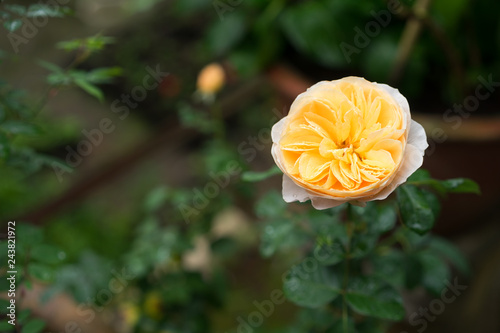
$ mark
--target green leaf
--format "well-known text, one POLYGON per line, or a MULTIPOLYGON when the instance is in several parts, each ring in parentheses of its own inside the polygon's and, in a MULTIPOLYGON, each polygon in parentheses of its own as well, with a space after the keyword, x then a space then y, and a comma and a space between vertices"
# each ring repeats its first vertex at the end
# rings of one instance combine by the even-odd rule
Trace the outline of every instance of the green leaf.
MULTIPOLYGON (((64 265, 57 270, 57 275, 55 280, 49 287, 48 291, 41 297, 46 301, 54 294, 63 290, 68 291, 74 297, 77 302, 85 302, 89 299, 95 297, 96 293, 107 285, 112 277, 110 271, 110 263, 104 259, 88 251, 84 251, 80 257, 79 262, 69 265, 64 265)), ((127 268, 126 272, 131 272, 130 267, 127 260, 127 268)))
POLYGON ((52 72, 59 73, 63 73, 64 71, 62 68, 52 63, 41 60, 39 60, 37 61, 40 66, 52 72))
POLYGON ((406 184, 401 186, 397 190, 397 194, 398 204, 402 220, 405 226, 406 226, 411 230, 421 235, 425 234, 432 229, 436 218, 424 192, 415 186, 406 184))
POLYGON ((391 204, 380 204, 373 202, 368 202, 365 207, 361 207, 353 206, 352 208, 356 221, 360 221, 365 223, 370 232, 373 232, 378 234, 386 232, 392 230, 397 220, 396 207, 391 204))
POLYGON ((315 210, 308 210, 306 217, 311 227, 318 237, 319 241, 324 241, 328 243, 335 239, 339 239, 343 246, 347 246, 349 239, 345 225, 342 220, 342 217, 345 209, 344 205, 323 211, 315 210))
POLYGON ((382 34, 382 35, 372 40, 369 47, 360 54, 360 58, 362 58, 361 65, 366 76, 373 80, 384 82, 388 80, 398 53, 398 45, 394 36, 382 34))
POLYGON ((299 306, 315 308, 325 305, 335 299, 340 294, 340 284, 337 276, 332 271, 325 267, 320 265, 310 265, 303 261, 302 263, 292 267, 286 276, 284 283, 284 292, 287 298, 299 306))
POLYGON ((262 231, 261 236, 260 252, 265 257, 269 257, 274 254, 277 250, 287 248, 295 248, 301 244, 306 240, 304 233, 300 229, 298 230, 292 220, 284 218, 281 218, 265 224, 262 231))
POLYGON ((56 45, 57 48, 62 49, 66 51, 71 51, 76 50, 82 47, 84 45, 83 44, 82 40, 78 39, 74 39, 76 40, 64 41, 58 42, 56 45))
POLYGON ((7 121, 6 121, 0 125, 0 129, 8 133, 14 134, 15 135, 19 134, 26 135, 34 135, 39 133, 40 131, 32 124, 20 121, 13 120, 9 120, 7 121))
POLYGON ((1 103, 0 106, 0 122, 1 122, 5 119, 6 113, 5 108, 1 103))
POLYGON ((48 282, 52 280, 54 278, 54 274, 53 270, 49 267, 45 265, 33 262, 29 264, 27 269, 29 274, 33 277, 39 280, 44 282, 48 282))
POLYGON ((99 51, 103 49, 107 45, 112 44, 116 42, 116 38, 108 36, 103 36, 99 34, 81 40, 83 45, 89 50, 93 52, 99 51))
POLYGON ((27 290, 32 290, 32 282, 29 280, 24 280, 24 286, 25 286, 27 290))
POLYGON ((457 178, 453 179, 449 179, 440 182, 445 188, 447 192, 454 193, 468 193, 481 194, 480 189, 478 184, 471 179, 463 178, 457 178))
MULTIPOLYGON (((5 314, 5 308, 10 305, 10 301, 7 299, 0 298, 0 310, 1 308, 0 314, 5 314)), ((7 289, 1 289, 3 290, 7 290, 10 284, 8 281, 6 285, 7 287, 7 289)))
POLYGON ((441 210, 441 205, 438 196, 432 192, 426 189, 420 189, 428 204, 436 220, 439 215, 441 210))
POLYGON ((4 22, 4 26, 9 32, 13 32, 19 29, 22 25, 22 21, 19 19, 14 19, 16 20, 8 21, 4 22))
POLYGON ((30 255, 32 259, 34 259, 42 263, 51 264, 57 264, 61 262, 65 259, 66 255, 63 251, 53 246, 45 244, 35 244, 31 249, 30 255))
POLYGON ((39 243, 43 240, 43 234, 40 228, 26 223, 21 223, 17 222, 16 225, 17 234, 18 238, 22 243, 27 245, 32 246, 39 243))
POLYGON ((440 180, 432 179, 428 171, 423 169, 418 169, 414 174, 409 177, 407 184, 418 185, 426 185, 430 186, 437 191, 442 194, 447 192, 452 193, 469 193, 480 194, 480 189, 478 184, 472 180, 467 178, 459 178, 444 180, 440 180))
POLYGON ((119 76, 123 73, 123 69, 120 67, 114 66, 116 67, 110 67, 98 68, 85 73, 85 79, 89 82, 96 83, 105 83, 110 82, 111 79, 117 76, 119 76))
MULTIPOLYGON (((175 1, 175 5, 174 10, 181 15, 185 15, 194 14, 200 11, 201 10, 212 10, 215 8, 209 8, 210 4, 211 3, 205 0, 182 0, 180 1, 175 1)), ((213 2, 213 6, 216 7, 215 2, 213 2)), ((229 15, 229 12, 226 12, 227 15, 229 15)), ((224 15, 222 15, 222 18, 224 18, 224 15)))
MULTIPOLYGON (((357 323, 355 332, 358 333, 385 333, 389 332, 389 328, 390 326, 387 322, 378 320, 379 319, 371 318, 366 318, 366 319, 359 323, 357 323)), ((341 331, 341 330, 338 330, 334 332, 332 330, 332 333, 342 332, 341 331)))
POLYGON ((446 286, 444 281, 448 281, 450 277, 450 273, 449 266, 433 253, 429 251, 421 251, 417 256, 422 265, 423 273, 422 283, 425 288, 429 291, 436 296, 440 295, 442 291, 446 286))
POLYGON ((313 332, 311 331, 320 332, 324 332, 328 328, 337 323, 339 319, 332 315, 331 310, 324 308, 302 308, 297 312, 293 321, 293 327, 296 330, 287 330, 281 333, 294 333, 313 332))
POLYGON ((470 268, 468 263, 466 259, 460 250, 454 245, 450 242, 440 237, 435 236, 431 238, 429 246, 429 250, 436 254, 438 256, 445 258, 451 262, 462 274, 469 275, 470 273, 470 268))
POLYGON ((187 103, 181 102, 178 106, 178 114, 180 122, 183 127, 191 127, 203 133, 209 133, 213 132, 216 127, 216 123, 212 120, 206 112, 200 112, 187 103))
POLYGON ((400 264, 404 272, 405 280, 405 287, 409 289, 413 289, 421 283, 424 272, 423 271, 423 266, 421 262, 418 257, 412 254, 410 254, 405 256, 404 261, 400 264))
POLYGON ((405 314, 405 310, 403 306, 402 299, 398 292, 390 286, 376 279, 364 277, 366 278, 355 278, 351 279, 345 298, 350 307, 355 311, 363 315, 384 319, 397 321, 403 319, 405 314))
POLYGON ((431 179, 431 177, 429 171, 424 169, 418 169, 408 178, 407 182, 417 182, 426 180, 431 179))
POLYGON ((21 331, 21 333, 36 333, 43 332, 41 331, 45 328, 46 324, 45 322, 39 319, 33 319, 24 325, 21 331))
POLYGON ((443 0, 432 3, 431 9, 432 13, 432 17, 436 18, 443 26, 445 30, 449 31, 453 31, 460 22, 461 18, 466 15, 470 4, 468 0, 443 0))
POLYGON ((331 67, 345 65, 346 62, 339 46, 342 41, 339 35, 342 31, 338 26, 334 17, 337 14, 328 9, 322 2, 302 2, 296 5, 287 7, 280 17, 280 21, 282 29, 295 48, 303 53, 313 56, 323 64, 331 67))
POLYGON ((92 96, 96 98, 101 102, 105 101, 104 100, 104 96, 101 90, 101 89, 85 80, 81 79, 76 79, 75 78, 74 83, 92 96))
POLYGON ((10 323, 7 321, 11 319, 10 318, 0 321, 0 332, 5 333, 12 333, 17 332, 16 330, 16 326, 10 324, 10 323))
POLYGON ((98 34, 87 38, 79 39, 75 39, 67 41, 63 41, 56 44, 56 47, 62 49, 66 51, 71 51, 80 49, 84 48, 92 52, 98 51, 103 49, 106 45, 114 43, 116 41, 114 37, 102 36, 98 34))
POLYGON ((0 19, 5 20, 11 17, 11 14, 5 11, 0 11, 0 19))
POLYGON ((7 138, 4 134, 0 132, 0 159, 4 159, 8 157, 10 149, 9 144, 9 142, 7 138))
POLYGON ((223 21, 218 21, 208 30, 207 40, 210 50, 214 56, 220 56, 228 51, 243 38, 246 29, 245 16, 238 13, 229 14, 223 21))
POLYGON ((318 244, 314 252, 315 256, 320 264, 328 266, 334 265, 342 261, 345 257, 345 250, 340 241, 341 240, 335 239, 332 244, 318 244))
POLYGON ((54 168, 59 168, 64 171, 70 173, 74 171, 74 169, 68 165, 65 161, 55 157, 39 153, 34 153, 35 157, 37 161, 46 166, 48 166, 54 168))
POLYGON ((397 220, 397 216, 396 207, 391 204, 386 204, 384 205, 377 205, 377 218, 373 220, 373 221, 370 225, 371 228, 376 230, 377 232, 382 233, 387 232, 393 229, 395 225, 397 220))
POLYGON ((27 320, 31 313, 31 310, 27 309, 20 311, 17 317, 17 323, 22 324, 27 320))
POLYGON ((9 324, 7 320, 4 320, 0 321, 0 331, 3 332, 7 333, 8 332, 16 332, 15 326, 9 324))
POLYGON ((276 166, 275 166, 263 172, 258 172, 248 171, 243 173, 242 176, 242 180, 248 182, 258 182, 266 179, 270 177, 275 175, 282 174, 282 171, 276 166))
POLYGON ((6 9, 13 13, 17 14, 17 15, 21 16, 25 15, 26 11, 26 7, 22 5, 12 4, 5 4, 4 7, 6 9))
POLYGON ((258 218, 280 218, 285 214, 287 206, 282 197, 281 194, 276 191, 270 191, 264 195, 257 203, 255 208, 255 212, 258 218))
POLYGON ((216 257, 221 258, 229 258, 233 256, 235 252, 239 247, 240 245, 235 239, 228 237, 223 237, 216 240, 212 243, 211 244, 211 251, 214 253, 216 257))
POLYGON ((259 71, 260 67, 260 63, 259 59, 255 55, 254 45, 248 45, 244 44, 243 46, 240 46, 229 54, 228 59, 232 66, 236 70, 238 74, 245 78, 249 78, 256 75, 259 71))
POLYGON ((373 266, 377 268, 374 271, 374 276, 396 288, 401 288, 404 286, 405 278, 405 273, 402 268, 404 265, 406 256, 399 250, 392 249, 384 255, 377 255, 372 257, 371 259, 373 266))
POLYGON ((26 15, 28 17, 62 17, 64 16, 63 12, 59 9, 59 6, 56 7, 43 4, 33 4, 29 6, 28 11, 26 15))
POLYGON ((163 186, 162 186, 155 189, 148 194, 144 203, 144 207, 147 212, 153 212, 160 208, 163 204, 165 204, 168 198, 168 191, 167 187, 163 186))
MULTIPOLYGON (((341 333, 339 332, 346 333, 361 333, 356 329, 355 325, 354 318, 347 318, 347 330, 345 329, 344 322, 340 319, 338 320, 324 332, 327 333, 341 333)), ((312 326, 315 328, 316 325, 312 326)))

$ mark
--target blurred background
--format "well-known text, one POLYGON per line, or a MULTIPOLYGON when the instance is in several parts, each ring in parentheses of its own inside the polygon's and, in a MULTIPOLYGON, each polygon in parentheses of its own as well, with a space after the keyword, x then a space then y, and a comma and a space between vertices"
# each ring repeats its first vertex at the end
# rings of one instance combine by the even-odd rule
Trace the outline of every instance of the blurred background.
MULTIPOLYGON (((18 276, 18 317, 25 332, 235 332, 261 301, 268 299, 273 290, 281 288, 281 276, 299 255, 287 248, 286 225, 270 231, 260 223, 272 209, 287 209, 280 199, 281 177, 276 174, 264 182, 252 183, 240 179, 243 171, 265 171, 274 165, 270 153, 270 127, 286 112, 293 99, 313 83, 353 75, 395 86, 408 98, 414 118, 425 126, 430 144, 423 165, 436 178, 468 177, 480 183, 482 195, 451 195, 445 199, 435 232, 457 244, 466 255, 473 269, 469 277, 451 270, 449 277, 468 288, 427 326, 425 332, 500 332, 500 218, 498 209, 500 202, 500 2, 492 0, 317 0, 88 0, 4 1, 0 3, 3 32, 0 36, 0 216, 4 233, 10 220, 17 221, 17 264, 24 272, 18 276), (216 62, 201 76, 202 68, 216 62)), ((296 332, 286 328, 297 307, 287 302, 277 307, 258 327, 242 328, 238 332, 296 332)), ((435 297, 417 288, 404 295, 408 314, 428 305, 435 297)), ((393 325, 390 332, 416 332, 420 328, 407 320, 393 325)), ((5 241, 2 245, 2 268, 7 261, 5 241)), ((2 290, 9 286, 2 277, 2 290)), ((2 322, 1 332, 10 328, 2 322)))

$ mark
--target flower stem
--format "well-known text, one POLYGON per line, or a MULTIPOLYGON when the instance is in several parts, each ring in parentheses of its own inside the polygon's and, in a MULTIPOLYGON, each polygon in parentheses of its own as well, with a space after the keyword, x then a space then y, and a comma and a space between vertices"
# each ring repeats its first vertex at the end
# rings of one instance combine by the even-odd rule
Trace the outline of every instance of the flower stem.
POLYGON ((213 106, 211 107, 211 111, 212 117, 215 123, 215 130, 214 128, 215 133, 214 133, 216 138, 222 140, 224 140, 225 134, 225 125, 223 116, 221 108, 219 104, 220 103, 215 102, 213 106))
POLYGON ((352 205, 348 203, 347 210, 347 219, 346 223, 347 239, 345 258, 344 274, 343 279, 343 284, 342 288, 343 292, 342 313, 343 333, 348 333, 349 329, 348 328, 348 310, 346 298, 347 290, 349 279, 349 264, 350 256, 351 238, 353 231, 354 227, 353 218, 352 205))

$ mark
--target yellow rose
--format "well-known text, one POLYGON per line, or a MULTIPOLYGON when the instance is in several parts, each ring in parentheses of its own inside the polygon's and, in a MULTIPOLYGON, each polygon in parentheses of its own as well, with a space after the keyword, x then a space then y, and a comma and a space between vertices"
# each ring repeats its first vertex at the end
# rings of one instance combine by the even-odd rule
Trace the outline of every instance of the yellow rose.
POLYGON ((221 89, 225 82, 225 74, 224 70, 221 65, 216 63, 212 63, 204 67, 200 72, 198 76, 197 83, 197 87, 200 92, 206 94, 214 94, 221 89))
POLYGON ((273 141, 272 154, 277 165, 283 172, 283 197, 286 202, 311 200, 315 209, 324 209, 334 207, 346 202, 361 205, 368 201, 384 199, 422 165, 424 152, 428 145, 425 132, 421 125, 412 120, 407 100, 398 90, 384 84, 373 83, 358 77, 348 77, 333 81, 323 81, 316 84, 298 96, 292 104, 288 115, 275 124, 272 129, 272 137, 273 141))

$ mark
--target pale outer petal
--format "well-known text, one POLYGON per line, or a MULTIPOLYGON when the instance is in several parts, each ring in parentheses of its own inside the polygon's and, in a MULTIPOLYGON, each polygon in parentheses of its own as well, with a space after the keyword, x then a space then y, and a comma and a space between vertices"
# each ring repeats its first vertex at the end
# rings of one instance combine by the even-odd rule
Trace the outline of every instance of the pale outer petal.
POLYGON ((283 176, 283 197, 284 201, 289 203, 295 201, 304 202, 310 199, 310 195, 307 190, 299 186, 288 176, 285 173, 283 176))
POLYGON ((286 124, 286 122, 287 116, 285 116, 275 124, 273 126, 271 132, 272 139, 273 143, 279 143, 281 137, 281 133, 282 133, 286 124))
MULTIPOLYGON (((285 129, 287 116, 283 118, 272 127, 272 155, 279 168, 284 172, 283 181, 283 199, 287 202, 293 202, 295 201, 304 202, 310 199, 314 208, 320 210, 326 209, 338 206, 346 202, 349 202, 355 205, 364 206, 367 201, 378 200, 382 200, 386 198, 413 173, 422 165, 425 150, 428 146, 425 130, 420 124, 411 119, 409 105, 405 97, 396 89, 384 84, 374 83, 392 96, 402 109, 404 120, 409 128, 406 146, 402 164, 390 182, 377 193, 362 197, 341 199, 315 195, 304 188, 296 184, 286 173, 286 171, 281 161, 282 157, 279 148, 279 143, 283 130, 285 129)), ((292 104, 290 111, 300 108, 300 104, 306 102, 311 92, 318 92, 324 89, 329 85, 333 84, 337 81, 322 81, 312 86, 305 92, 299 95, 292 104)), ((364 80, 363 78, 349 77, 349 80, 364 80)))

